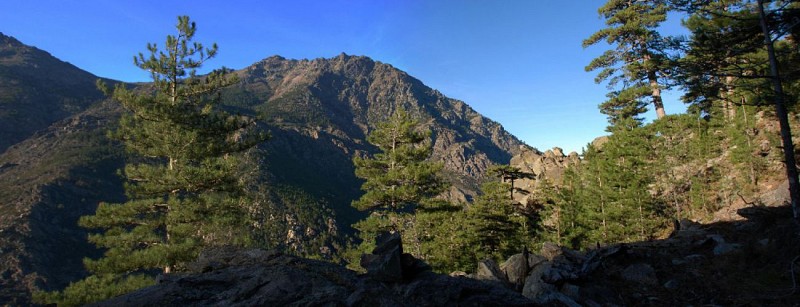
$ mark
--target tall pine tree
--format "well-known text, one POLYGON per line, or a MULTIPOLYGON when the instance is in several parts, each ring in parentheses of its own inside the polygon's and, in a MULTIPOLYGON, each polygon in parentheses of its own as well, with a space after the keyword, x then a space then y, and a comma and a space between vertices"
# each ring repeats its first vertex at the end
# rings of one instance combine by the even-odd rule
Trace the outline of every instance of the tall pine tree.
POLYGON ((376 129, 369 134, 368 141, 382 151, 371 158, 355 157, 356 176, 365 180, 361 188, 365 193, 361 198, 353 202, 353 206, 361 211, 383 209, 393 211, 401 211, 414 206, 443 192, 447 185, 439 174, 442 168, 441 164, 427 161, 432 152, 430 141, 430 131, 421 131, 419 122, 411 118, 407 111, 399 108, 386 122, 380 123, 376 129))
POLYGON ((463 226, 464 235, 469 243, 469 252, 474 258, 475 262, 486 259, 491 258, 497 261, 501 261, 512 254, 520 252, 525 246, 529 246, 533 241, 529 219, 518 211, 511 199, 509 191, 510 183, 491 181, 482 185, 481 189, 482 193, 466 211, 466 220, 463 226))
POLYGON ((140 53, 133 61, 136 66, 151 73, 152 87, 133 91, 120 84, 113 91, 112 98, 120 102, 128 112, 123 116, 117 129, 112 136, 123 141, 130 156, 122 174, 127 180, 125 187, 128 201, 120 204, 101 203, 94 215, 82 217, 79 222, 82 226, 103 231, 89 236, 89 241, 106 250, 101 259, 85 259, 86 268, 95 275, 72 285, 62 293, 51 296, 50 301, 65 302, 72 300, 80 304, 131 290, 130 283, 141 286, 151 273, 157 270, 170 273, 195 257, 203 247, 212 244, 243 243, 247 238, 242 235, 247 214, 242 186, 236 174, 237 158, 235 154, 251 148, 267 138, 265 134, 254 131, 255 123, 253 119, 224 112, 215 107, 219 102, 219 90, 238 81, 223 68, 201 77, 196 74, 197 69, 217 54, 216 43, 210 49, 192 40, 197 26, 186 16, 179 16, 176 36, 168 35, 163 51, 155 44, 148 44, 149 56, 140 53), (84 299, 64 298, 75 289, 87 289, 84 299), (88 287, 96 282, 101 279, 103 287, 88 287))
POLYGON ((608 27, 596 32, 583 42, 584 48, 602 41, 614 46, 614 49, 608 50, 585 67, 587 71, 600 70, 595 82, 599 83, 607 80, 609 88, 614 88, 622 81, 622 88, 611 92, 608 96, 609 100, 600 105, 601 112, 609 116, 612 126, 620 118, 633 118, 644 112, 646 103, 642 100, 649 96, 659 119, 665 115, 661 94, 661 90, 665 87, 664 72, 670 68, 669 53, 673 46, 673 40, 663 38, 655 29, 666 19, 668 8, 664 1, 656 0, 637 1, 617 0, 610 0, 597 11, 605 18, 608 27))
MULTIPOLYGON (((412 212, 418 207, 427 203, 446 189, 448 185, 440 175, 442 164, 428 161, 432 151, 429 131, 424 131, 418 121, 411 118, 407 111, 400 108, 385 122, 380 123, 368 136, 368 141, 381 151, 372 157, 355 157, 356 176, 365 180, 361 188, 365 192, 360 199, 353 201, 352 205, 359 210, 372 212, 368 218, 354 225, 360 232, 360 237, 363 241, 355 253, 369 252, 374 244, 373 240, 379 231, 398 231, 406 235, 403 230, 413 228, 416 219, 412 212)), ((416 242, 420 238, 409 238, 416 242)), ((353 259, 361 254, 349 256, 353 259)))

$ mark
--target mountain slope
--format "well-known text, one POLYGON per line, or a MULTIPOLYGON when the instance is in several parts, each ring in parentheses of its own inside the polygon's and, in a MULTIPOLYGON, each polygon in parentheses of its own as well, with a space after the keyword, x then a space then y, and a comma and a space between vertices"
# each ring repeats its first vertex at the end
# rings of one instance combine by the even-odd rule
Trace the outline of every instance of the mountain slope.
POLYGON ((59 60, 44 51, 25 45, 13 38, 0 33, 0 154, 10 146, 25 139, 37 131, 46 128, 55 122, 86 109, 89 105, 103 97, 96 88, 94 84, 97 77, 70 64, 59 60))
MULTIPOLYGON (((368 132, 400 105, 418 117, 433 131, 434 160, 442 161, 455 186, 449 197, 464 200, 476 193, 479 182, 489 163, 506 163, 523 145, 496 123, 481 116, 463 102, 448 98, 392 66, 362 57, 342 55, 332 59, 294 60, 271 57, 239 71, 242 83, 222 93, 228 109, 258 117, 274 137, 251 153, 243 170, 264 217, 263 242, 306 254, 329 251, 331 237, 338 237, 363 215, 350 207, 350 202, 360 195, 360 182, 353 174, 352 157, 374 153, 376 149, 364 140, 368 132)), ((0 36, 2 48, 0 57, 0 169, 0 303, 27 304, 31 289, 58 289, 84 275, 81 259, 98 253, 86 240, 86 231, 77 226, 77 218, 94 212, 99 201, 118 202, 123 200, 122 183, 116 172, 125 162, 120 144, 107 140, 105 131, 114 127, 122 110, 115 102, 103 101, 94 85, 95 77, 32 47, 28 47, 10 37, 0 36)))
POLYGON ((376 148, 365 142, 366 135, 377 123, 385 120, 397 107, 403 107, 433 131, 433 160, 442 162, 454 186, 450 193, 452 199, 463 201, 476 194, 478 183, 491 163, 507 163, 523 146, 521 142, 503 129, 501 125, 482 116, 463 102, 448 98, 414 78, 390 65, 362 57, 342 54, 332 59, 288 60, 277 56, 268 58, 238 72, 243 82, 227 94, 228 101, 234 106, 251 111, 265 120, 272 128, 276 138, 265 145, 271 155, 267 162, 272 168, 273 174, 288 182, 319 182, 320 196, 334 194, 351 196, 334 199, 345 211, 349 210, 349 202, 359 191, 353 173, 352 156, 375 152, 376 148), (279 167, 287 165, 307 165, 308 174, 296 169, 283 170, 279 167), (302 153, 296 151, 298 147, 305 147, 302 153))
POLYGON ((77 226, 77 221, 80 216, 93 213, 100 201, 117 202, 123 200, 122 181, 114 174, 122 165, 122 151, 120 146, 108 141, 105 136, 105 128, 117 119, 120 110, 115 103, 106 102, 79 114, 57 122, 52 126, 13 146, 0 156, 0 248, 0 305, 12 302, 26 306, 30 288, 37 287, 43 289, 59 289, 85 274, 81 261, 84 257, 97 255, 95 248, 86 241, 87 231, 77 226))

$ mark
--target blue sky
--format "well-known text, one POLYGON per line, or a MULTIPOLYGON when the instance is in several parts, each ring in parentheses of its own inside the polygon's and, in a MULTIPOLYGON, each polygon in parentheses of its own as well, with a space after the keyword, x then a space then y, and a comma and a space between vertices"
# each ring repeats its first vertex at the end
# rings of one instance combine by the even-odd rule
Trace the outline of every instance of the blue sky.
MULTIPOLYGON (((205 43, 218 42, 220 54, 209 66, 239 69, 274 54, 295 59, 333 57, 343 52, 354 55, 365 55, 403 70, 449 97, 465 101, 479 112, 500 123, 509 131, 530 145, 543 150, 556 146, 579 152, 586 143, 605 133, 606 119, 597 109, 608 91, 604 85, 594 83, 595 73, 584 71, 584 66, 606 49, 605 44, 582 49, 581 41, 605 25, 596 10, 605 2, 601 0, 438 1, 434 0, 394 1, 390 0, 192 1, 139 1, 81 0, 35 1, 10 0, 0 4, 0 32, 47 51, 59 58, 97 75, 125 81, 147 81, 148 76, 132 65, 133 54, 145 51, 146 42, 162 43, 166 34, 173 34, 177 15, 189 15, 198 25, 197 41, 205 43)), ((666 98, 666 113, 682 113, 686 109, 678 100, 679 93, 669 93, 666 98)), ((676 19, 668 27, 668 32, 679 32, 676 19)), ((654 118, 652 109, 646 117, 654 118)))

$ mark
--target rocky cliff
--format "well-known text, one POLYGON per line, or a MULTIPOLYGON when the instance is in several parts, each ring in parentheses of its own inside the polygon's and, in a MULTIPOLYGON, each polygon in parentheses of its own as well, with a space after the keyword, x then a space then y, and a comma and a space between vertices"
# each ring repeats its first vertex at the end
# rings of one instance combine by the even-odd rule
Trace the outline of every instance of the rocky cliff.
MULTIPOLYGON (((250 111, 261 116, 281 139, 266 144, 267 151, 276 153, 275 161, 289 159, 310 165, 310 174, 298 174, 296 170, 275 169, 274 174, 283 180, 294 181, 322 180, 324 193, 347 191, 351 195, 358 194, 357 186, 337 184, 354 182, 351 160, 353 156, 374 152, 375 148, 364 141, 369 131, 400 107, 405 108, 433 132, 433 160, 442 161, 454 186, 450 193, 454 200, 465 200, 475 195, 480 180, 490 164, 505 164, 525 146, 497 123, 480 115, 464 102, 448 98, 414 78, 388 64, 374 61, 366 57, 341 54, 333 59, 289 60, 277 56, 268 58, 237 72, 244 82, 227 93, 231 105, 250 111), (286 155, 298 148, 285 142, 296 144, 305 143, 303 155, 286 155)), ((349 202, 343 199, 339 202, 348 206, 349 202)))
MULTIPOLYGON (((514 181, 515 187, 531 192, 535 192, 543 180, 548 180, 550 184, 557 185, 561 184, 563 180, 563 174, 568 167, 581 163, 581 159, 576 152, 570 152, 567 156, 559 146, 541 153, 538 149, 521 146, 519 151, 509 162, 510 166, 518 168, 522 172, 532 174, 534 178, 525 178, 514 181)), ((519 193, 514 195, 515 200, 523 204, 528 204, 530 198, 535 196, 532 194, 527 194, 519 193)))

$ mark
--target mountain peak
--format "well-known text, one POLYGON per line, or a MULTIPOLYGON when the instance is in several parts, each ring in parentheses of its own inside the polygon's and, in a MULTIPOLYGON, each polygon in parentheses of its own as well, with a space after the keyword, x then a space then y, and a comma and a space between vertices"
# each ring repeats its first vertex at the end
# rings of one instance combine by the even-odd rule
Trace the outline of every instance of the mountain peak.
POLYGON ((24 46, 20 41, 15 38, 11 36, 6 35, 2 32, 0 32, 0 48, 15 47, 24 46))
POLYGON ((0 33, 0 104, 7 110, 15 110, 15 112, 0 112, 0 154, 13 144, 23 140, 34 132, 45 128, 53 123, 83 110, 103 95, 93 86, 97 77, 66 62, 61 61, 45 51, 26 45, 13 37, 0 33))

